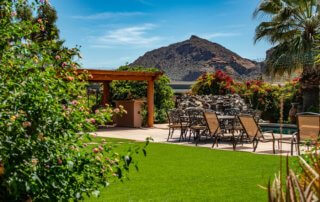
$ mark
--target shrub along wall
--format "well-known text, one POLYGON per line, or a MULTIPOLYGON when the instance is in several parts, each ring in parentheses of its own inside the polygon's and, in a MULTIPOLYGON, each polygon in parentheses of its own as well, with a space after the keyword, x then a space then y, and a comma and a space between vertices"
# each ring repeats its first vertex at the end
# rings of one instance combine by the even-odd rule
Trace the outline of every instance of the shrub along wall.
MULTIPOLYGON (((155 99, 154 97, 155 105, 155 123, 162 123, 167 121, 166 111, 174 107, 173 96, 174 94, 172 88, 169 86, 170 80, 167 76, 163 75, 159 79, 155 81, 155 99)), ((146 98, 147 94, 147 82, 127 81, 113 81, 111 84, 112 101, 119 100, 142 99, 146 98)), ((133 67, 123 66, 118 69, 124 71, 137 71, 156 72, 160 70, 153 68, 133 67)), ((145 108, 143 114, 145 121, 147 113, 145 108)))
POLYGON ((283 96, 284 106, 284 121, 289 121, 288 115, 291 107, 291 103, 298 102, 300 98, 299 87, 299 79, 295 79, 290 82, 288 82, 281 86, 268 83, 261 80, 254 80, 243 82, 236 82, 228 75, 221 71, 218 71, 214 73, 207 73, 198 78, 196 82, 192 87, 192 91, 194 94, 205 95, 212 94, 221 95, 237 93, 248 103, 251 108, 262 111, 262 118, 269 121, 275 122, 279 121, 280 113, 280 104, 281 96, 283 96))

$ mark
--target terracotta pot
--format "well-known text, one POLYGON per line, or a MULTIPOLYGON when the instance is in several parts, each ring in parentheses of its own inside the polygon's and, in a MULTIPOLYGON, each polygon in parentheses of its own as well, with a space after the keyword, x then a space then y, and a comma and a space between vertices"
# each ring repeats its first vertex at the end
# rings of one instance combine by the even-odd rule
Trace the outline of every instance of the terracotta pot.
POLYGON ((118 100, 120 101, 116 101, 116 107, 119 107, 121 104, 127 112, 127 114, 123 114, 115 117, 115 121, 117 126, 124 127, 129 127, 138 128, 142 126, 142 122, 143 122, 141 113, 142 109, 142 106, 144 102, 143 100, 118 100))

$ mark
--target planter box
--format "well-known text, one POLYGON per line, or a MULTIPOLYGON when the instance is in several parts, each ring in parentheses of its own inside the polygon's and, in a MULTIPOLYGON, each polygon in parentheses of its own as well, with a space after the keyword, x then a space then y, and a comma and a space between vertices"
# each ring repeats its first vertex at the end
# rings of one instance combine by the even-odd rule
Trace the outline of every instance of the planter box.
POLYGON ((143 100, 118 100, 120 101, 116 101, 116 107, 119 107, 121 104, 127 112, 127 114, 125 114, 119 115, 115 117, 115 122, 117 126, 123 127, 127 127, 140 128, 142 125, 143 119, 141 114, 142 106, 144 102, 143 100))

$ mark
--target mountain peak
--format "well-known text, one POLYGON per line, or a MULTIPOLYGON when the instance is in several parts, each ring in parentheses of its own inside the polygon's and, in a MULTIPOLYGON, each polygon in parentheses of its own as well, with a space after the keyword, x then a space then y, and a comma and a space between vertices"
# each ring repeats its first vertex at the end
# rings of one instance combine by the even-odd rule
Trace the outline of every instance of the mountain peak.
POLYGON ((222 70, 235 77, 247 77, 259 73, 260 69, 259 64, 247 59, 241 57, 235 53, 220 45, 194 35, 191 35, 190 39, 157 49, 148 52, 144 55, 140 57, 129 66, 155 67, 166 73, 172 80, 181 81, 192 81, 197 79, 203 72, 212 72, 218 70, 222 70))
POLYGON ((190 39, 188 40, 196 40, 203 39, 195 35, 191 35, 190 39))

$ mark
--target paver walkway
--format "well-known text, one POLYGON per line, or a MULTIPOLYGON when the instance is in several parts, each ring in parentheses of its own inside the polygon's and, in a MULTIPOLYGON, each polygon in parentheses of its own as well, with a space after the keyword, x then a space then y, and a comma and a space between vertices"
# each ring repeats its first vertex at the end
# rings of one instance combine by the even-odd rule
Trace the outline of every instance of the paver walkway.
MULTIPOLYGON (((183 145, 188 146, 195 146, 194 142, 183 141, 179 142, 180 131, 175 131, 173 138, 167 141, 168 133, 168 129, 167 124, 155 124, 154 128, 131 128, 117 127, 98 130, 95 134, 100 137, 118 138, 123 139, 128 139, 138 141, 145 141, 148 136, 152 138, 154 142, 159 143, 167 143, 183 145)), ((272 149, 272 143, 264 143, 260 142, 257 149, 255 153, 260 154, 273 154, 272 149)), ((290 144, 283 143, 281 146, 281 153, 278 149, 278 145, 276 143, 276 153, 284 155, 290 155, 290 144)), ((238 144, 236 150, 238 151, 253 152, 252 144, 242 144, 244 145, 238 144)), ((214 149, 228 150, 233 151, 232 143, 228 142, 221 142, 218 147, 214 147, 214 149)), ((204 139, 197 145, 200 147, 206 147, 211 148, 213 141, 208 139, 206 142, 204 139)), ((301 151, 303 152, 304 148, 301 147, 301 151)), ((294 155, 296 155, 296 152, 294 148, 294 155)))

